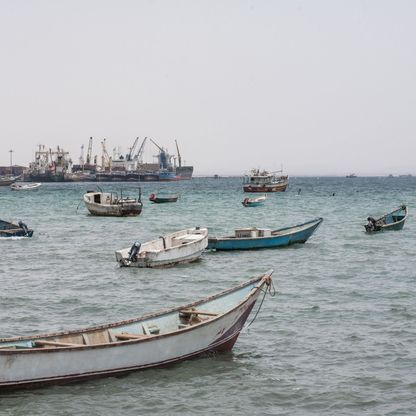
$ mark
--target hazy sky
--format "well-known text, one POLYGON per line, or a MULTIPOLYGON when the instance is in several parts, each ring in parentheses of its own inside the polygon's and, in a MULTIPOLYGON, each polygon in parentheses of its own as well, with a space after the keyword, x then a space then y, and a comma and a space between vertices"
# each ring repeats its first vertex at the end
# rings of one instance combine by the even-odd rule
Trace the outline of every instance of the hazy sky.
MULTIPOLYGON (((89 136, 94 136, 94 154, 100 154, 100 141, 106 137, 108 150, 119 146, 125 153, 136 137, 150 137, 173 153, 175 149, 174 139, 178 140, 183 159, 195 167, 195 174, 240 174, 254 167, 276 170, 282 166, 289 175, 344 175, 355 171, 358 175, 416 173, 416 1, 367 1, 223 0, 219 1, 71 0, 0 0, 0 164, 9 165, 9 150, 13 148, 13 163, 28 165, 38 144, 54 147, 59 145, 70 152, 74 163, 79 159, 81 144, 87 145, 89 136)), ((150 162, 157 148, 148 144, 145 158, 150 162)))

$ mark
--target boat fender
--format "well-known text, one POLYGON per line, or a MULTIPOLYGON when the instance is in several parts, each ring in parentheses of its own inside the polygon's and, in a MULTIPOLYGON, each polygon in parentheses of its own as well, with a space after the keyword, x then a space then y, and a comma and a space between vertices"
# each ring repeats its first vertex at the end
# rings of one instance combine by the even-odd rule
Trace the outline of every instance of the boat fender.
POLYGON ((137 255, 139 252, 141 245, 142 244, 138 241, 135 241, 130 249, 129 254, 128 260, 131 262, 137 261, 137 255))
POLYGON ((152 193, 149 198, 149 200, 154 200, 156 196, 154 193, 152 193))

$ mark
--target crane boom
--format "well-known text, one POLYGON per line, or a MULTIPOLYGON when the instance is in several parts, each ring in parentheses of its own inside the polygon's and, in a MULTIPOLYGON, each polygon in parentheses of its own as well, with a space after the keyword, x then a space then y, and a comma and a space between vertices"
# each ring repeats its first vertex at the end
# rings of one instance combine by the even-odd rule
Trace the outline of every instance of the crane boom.
POLYGON ((162 152, 164 152, 164 149, 159 146, 155 141, 150 138, 151 142, 162 152))
POLYGON ((182 162, 181 157, 177 141, 175 138, 176 149, 177 147, 178 162, 180 168, 182 164, 182 162))
POLYGON ((92 147, 92 142, 93 138, 91 137, 90 136, 88 147, 86 158, 86 164, 89 165, 91 161, 92 147))
POLYGON ((130 159, 131 161, 132 153, 133 155, 135 149, 137 145, 137 143, 139 138, 137 136, 131 148, 130 149, 129 154, 128 154, 126 159, 129 161, 130 159))
POLYGON ((140 163, 144 150, 144 146, 147 139, 147 135, 143 140, 141 145, 137 153, 134 158, 135 159, 137 159, 140 163))

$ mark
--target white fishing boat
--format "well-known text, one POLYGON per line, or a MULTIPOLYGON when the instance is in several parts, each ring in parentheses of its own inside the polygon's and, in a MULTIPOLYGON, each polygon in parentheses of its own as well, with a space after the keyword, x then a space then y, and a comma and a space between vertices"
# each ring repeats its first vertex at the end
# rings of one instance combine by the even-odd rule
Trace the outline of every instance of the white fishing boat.
POLYGON ((178 264, 191 262, 197 260, 208 245, 208 229, 196 227, 179 231, 162 236, 157 239, 141 244, 137 241, 129 248, 122 249, 115 252, 116 259, 120 266, 131 267, 170 267, 178 264))
POLYGON ((10 189, 17 191, 24 190, 31 190, 39 188, 41 185, 41 183, 30 183, 16 182, 10 185, 10 189))
POLYGON ((141 193, 139 188, 139 198, 123 197, 122 193, 121 191, 120 196, 114 192, 99 192, 89 191, 84 194, 83 198, 85 205, 90 213, 97 216, 115 216, 119 217, 128 216, 136 216, 140 214, 142 210, 141 193))
POLYGON ((0 176, 0 186, 9 186, 15 182, 21 177, 19 176, 15 176, 10 175, 6 176, 0 176))
POLYGON ((101 325, 80 330, 72 330, 53 333, 0 339, 0 390, 37 387, 49 384, 60 384, 107 376, 115 376, 138 370, 167 365, 207 353, 231 350, 259 296, 264 296, 271 287, 271 270, 264 274, 223 292, 183 306, 115 323, 101 325))

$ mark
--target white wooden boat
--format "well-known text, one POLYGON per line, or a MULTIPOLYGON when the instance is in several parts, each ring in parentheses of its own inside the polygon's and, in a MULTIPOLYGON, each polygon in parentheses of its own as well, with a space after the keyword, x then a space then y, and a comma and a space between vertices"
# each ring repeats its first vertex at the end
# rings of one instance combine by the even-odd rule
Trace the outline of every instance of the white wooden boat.
POLYGON ((267 195, 264 195, 259 197, 253 198, 246 198, 242 201, 242 205, 246 207, 254 207, 262 205, 266 200, 267 199, 267 195))
POLYGON ((119 198, 118 193, 108 192, 99 192, 89 191, 83 195, 83 199, 86 207, 92 215, 101 216, 115 216, 119 217, 128 216, 136 216, 140 214, 142 210, 141 193, 139 189, 139 198, 123 197, 122 192, 119 198))
POLYGON ((0 186, 9 186, 15 182, 21 177, 19 176, 13 176, 7 175, 9 176, 0 176, 0 186))
POLYGON ((41 185, 41 183, 28 183, 16 182, 10 185, 10 187, 11 189, 16 191, 23 190, 31 190, 39 188, 41 185))
POLYGON ((119 322, 92 327, 81 330, 74 330, 55 333, 0 339, 0 392, 9 389, 37 387, 48 384, 59 384, 107 376, 115 376, 134 371, 170 364, 207 353, 231 350, 259 296, 266 296, 267 286, 271 285, 271 271, 244 283, 215 295, 183 306, 119 322))
POLYGON ((141 244, 136 242, 129 248, 122 249, 115 252, 117 262, 122 266, 131 267, 170 267, 178 264, 191 262, 197 260, 208 245, 208 229, 196 227, 179 231, 159 237, 160 238, 141 244))

